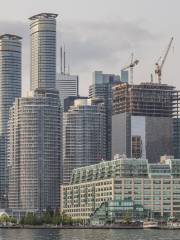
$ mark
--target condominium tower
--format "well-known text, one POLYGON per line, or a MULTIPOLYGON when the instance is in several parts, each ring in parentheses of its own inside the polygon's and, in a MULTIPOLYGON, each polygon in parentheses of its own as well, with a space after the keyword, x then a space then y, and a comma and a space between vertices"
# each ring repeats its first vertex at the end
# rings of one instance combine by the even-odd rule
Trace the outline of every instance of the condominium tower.
POLYGON ((74 101, 74 105, 70 107, 68 111, 64 113, 63 128, 63 183, 69 183, 72 170, 75 168, 88 165, 97 163, 106 158, 106 142, 105 119, 104 106, 100 104, 95 105, 91 100, 83 99, 79 99, 74 101))
POLYGON ((58 207, 60 199, 59 184, 60 184, 61 144, 61 124, 62 120, 60 107, 59 92, 55 89, 56 73, 56 14, 43 13, 30 17, 31 23, 31 91, 29 96, 17 99, 11 109, 8 130, 8 149, 9 177, 9 190, 8 194, 9 200, 9 208, 22 211, 37 211, 41 212, 50 207, 55 210, 58 207))
POLYGON ((49 207, 55 210, 58 206, 60 199, 59 187, 60 181, 61 141, 61 131, 60 126, 61 116, 59 100, 59 95, 57 90, 50 90, 38 89, 34 91, 32 96, 20 98, 16 99, 10 112, 10 116, 8 132, 9 136, 8 147, 9 177, 9 208, 14 210, 35 211, 44 211, 49 207))
POLYGON ((31 33, 31 90, 35 90, 37 88, 43 88, 48 89, 55 88, 56 74, 56 20, 57 14, 45 13, 40 13, 42 14, 35 15, 29 18, 31 21, 30 27, 31 33))
POLYGON ((103 74, 103 72, 101 71, 96 71, 94 72, 93 73, 93 79, 92 84, 89 88, 89 97, 92 98, 100 98, 103 100, 105 108, 106 122, 106 160, 110 160, 111 158, 111 150, 112 146, 111 142, 112 126, 112 86, 115 84, 120 82, 120 77, 119 75, 109 74, 103 74))
POLYGON ((21 37, 14 35, 9 34, 5 34, 0 36, 0 208, 5 208, 7 201, 7 173, 6 168, 7 164, 6 153, 7 124, 9 115, 9 110, 13 103, 16 97, 21 97, 21 37))

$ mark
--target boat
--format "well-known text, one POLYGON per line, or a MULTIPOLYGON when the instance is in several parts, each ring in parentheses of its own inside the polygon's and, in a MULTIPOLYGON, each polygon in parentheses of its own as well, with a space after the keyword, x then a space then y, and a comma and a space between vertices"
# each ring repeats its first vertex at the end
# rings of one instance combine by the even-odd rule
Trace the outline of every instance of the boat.
POLYGON ((143 229, 155 229, 159 228, 158 223, 157 221, 153 220, 146 220, 148 221, 144 221, 143 224, 143 229))
POLYGON ((170 221, 168 222, 167 223, 167 228, 170 229, 180 229, 180 222, 176 222, 170 221))

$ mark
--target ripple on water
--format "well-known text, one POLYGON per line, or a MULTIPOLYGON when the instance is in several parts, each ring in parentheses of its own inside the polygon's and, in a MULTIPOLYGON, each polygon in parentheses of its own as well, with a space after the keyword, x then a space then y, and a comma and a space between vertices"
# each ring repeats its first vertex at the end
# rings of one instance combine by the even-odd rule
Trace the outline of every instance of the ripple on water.
POLYGON ((0 240, 180 240, 180 231, 178 230, 173 231, 161 230, 113 230, 101 229, 103 230, 94 229, 74 230, 76 229, 71 230, 43 229, 5 229, 0 229, 0 240))

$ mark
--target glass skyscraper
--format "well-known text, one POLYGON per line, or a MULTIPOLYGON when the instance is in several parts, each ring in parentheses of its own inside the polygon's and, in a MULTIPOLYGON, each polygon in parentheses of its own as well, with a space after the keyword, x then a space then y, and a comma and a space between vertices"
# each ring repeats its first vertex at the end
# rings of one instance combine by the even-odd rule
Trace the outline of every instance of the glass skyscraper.
POLYGON ((45 13, 40 13, 42 14, 35 15, 29 18, 31 21, 30 27, 31 35, 31 90, 35 90, 37 88, 43 88, 48 89, 55 88, 56 76, 56 20, 57 14, 45 13))
POLYGON ((9 116, 9 110, 13 103, 16 97, 21 97, 21 37, 14 35, 9 34, 5 34, 0 36, 0 208, 6 207, 7 203, 7 173, 6 168, 7 164, 6 157, 6 148, 7 128, 7 124, 9 116))
POLYGON ((92 84, 89 88, 89 97, 92 98, 99 98, 103 100, 105 108, 106 120, 106 160, 111 160, 111 151, 112 145, 111 141, 112 129, 112 86, 117 83, 120 83, 120 77, 119 75, 109 74, 105 74, 101 71, 96 71, 94 72, 93 73, 93 79, 92 84))

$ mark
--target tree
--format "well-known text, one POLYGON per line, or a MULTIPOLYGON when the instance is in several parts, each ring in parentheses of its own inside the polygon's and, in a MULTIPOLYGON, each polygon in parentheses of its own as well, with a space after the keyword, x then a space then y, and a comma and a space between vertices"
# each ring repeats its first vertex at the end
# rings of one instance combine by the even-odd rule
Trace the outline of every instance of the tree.
POLYGON ((10 222, 16 224, 17 223, 17 219, 14 217, 10 216, 9 218, 10 222))
POLYGON ((20 222, 22 223, 20 224, 33 225, 38 225, 42 224, 41 220, 36 214, 32 213, 27 213, 27 215, 23 218, 22 218, 20 222))
POLYGON ((5 223, 10 222, 10 219, 8 215, 4 214, 3 213, 0 217, 0 223, 5 223))
POLYGON ((73 222, 71 217, 63 213, 62 214, 62 224, 67 225, 72 225, 73 222))
POLYGON ((123 216, 123 222, 127 224, 130 223, 131 218, 130 217, 129 213, 127 211, 123 216))

